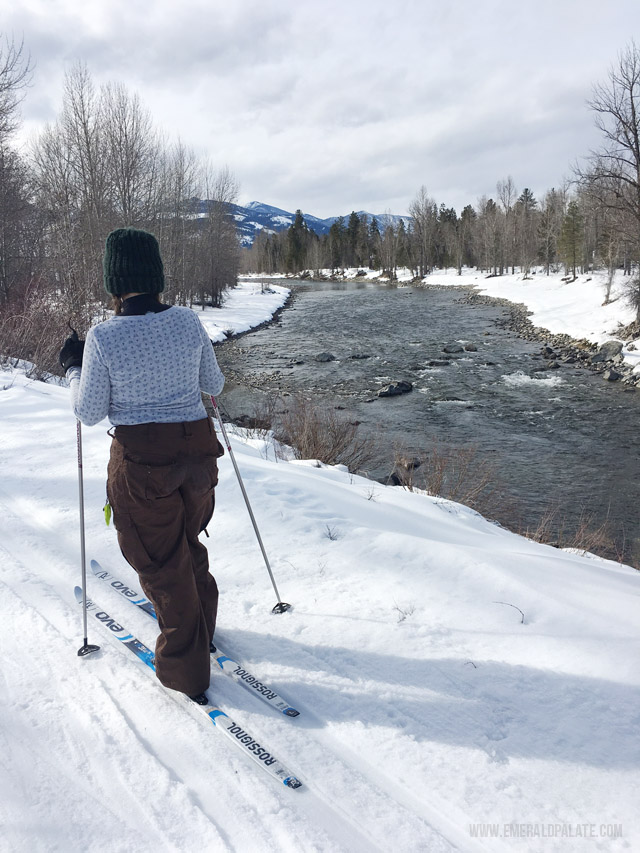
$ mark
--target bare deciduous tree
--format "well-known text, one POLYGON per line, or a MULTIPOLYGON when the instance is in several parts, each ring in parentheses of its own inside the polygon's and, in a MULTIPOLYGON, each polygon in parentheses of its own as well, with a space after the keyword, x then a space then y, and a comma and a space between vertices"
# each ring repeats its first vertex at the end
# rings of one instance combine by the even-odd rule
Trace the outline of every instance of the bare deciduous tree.
POLYGON ((478 202, 475 232, 476 260, 479 267, 496 276, 503 266, 502 260, 502 226, 503 218, 501 212, 493 199, 481 198, 478 202))
POLYGON ((595 85, 589 105, 596 115, 595 122, 604 137, 604 145, 590 156, 591 170, 579 173, 591 187, 597 187, 613 194, 608 203, 628 212, 636 219, 640 231, 640 49, 632 42, 620 55, 617 65, 610 70, 608 83, 595 85))
POLYGON ((427 188, 423 185, 409 206, 409 214, 412 218, 412 230, 415 246, 415 255, 418 268, 418 274, 422 278, 430 272, 433 265, 434 243, 437 228, 438 212, 436 202, 428 195, 427 188))
POLYGON ((76 318, 81 332, 103 295, 100 271, 101 257, 107 233, 115 227, 132 226, 152 230, 158 237, 167 269, 168 298, 190 305, 198 294, 205 303, 219 305, 224 288, 236 284, 238 245, 230 206, 237 193, 236 181, 227 169, 215 174, 210 168, 203 171, 195 155, 180 143, 168 148, 154 127, 151 117, 136 94, 130 94, 122 84, 107 83, 97 94, 85 65, 77 64, 67 74, 60 117, 40 135, 33 148, 33 163, 36 180, 38 208, 48 213, 45 234, 48 246, 45 265, 48 278, 56 286, 58 299, 76 318))
POLYGON ((395 226, 391 215, 388 211, 380 218, 380 236, 378 248, 378 254, 380 261, 383 275, 388 275, 392 280, 396 279, 397 275, 399 240, 398 230, 395 226))
MULTIPOLYGON (((619 56, 616 64, 610 69, 607 82, 595 85, 588 105, 595 114, 595 122, 603 137, 603 143, 600 149, 591 152, 585 168, 577 166, 576 171, 583 192, 596 200, 597 204, 618 214, 618 223, 622 230, 628 230, 630 247, 636 264, 640 261, 640 48, 632 41, 619 56)), ((629 297, 640 322, 640 281, 637 277, 630 285, 629 297)))
POLYGON ((166 280, 173 300, 184 305, 189 304, 193 294, 198 243, 196 236, 197 226, 197 199, 199 192, 199 165, 195 152, 179 141, 164 152, 161 181, 162 207, 155 225, 155 232, 161 243, 166 280))
POLYGON ((504 263, 511 266, 511 273, 515 274, 516 254, 516 244, 515 205, 518 195, 513 178, 509 175, 506 179, 498 181, 496 188, 498 199, 503 213, 502 228, 503 264, 501 264, 500 273, 504 272, 504 263))
POLYGON ((143 107, 137 94, 130 94, 122 84, 106 84, 102 91, 101 106, 103 125, 102 131, 106 143, 110 181, 112 186, 115 212, 125 225, 150 225, 158 212, 158 201, 161 184, 160 180, 161 146, 149 112, 143 107))
POLYGON ((23 43, 18 44, 5 37, 4 45, 0 45, 0 303, 6 302, 14 288, 29 280, 31 261, 33 253, 25 239, 28 221, 32 218, 32 211, 28 201, 30 191, 28 174, 24 163, 17 153, 8 146, 8 138, 18 125, 18 107, 30 78, 31 70, 29 57, 25 56, 23 43))
POLYGON ((18 107, 24 95, 24 91, 30 82, 32 70, 30 55, 24 53, 24 42, 17 43, 5 35, 4 44, 0 46, 0 142, 4 142, 9 135, 14 132, 18 124, 18 107))
POLYGON ((551 269, 557 259, 559 238, 566 206, 566 193, 565 189, 557 190, 553 188, 545 194, 541 207, 538 225, 539 248, 546 275, 550 275, 551 269))
POLYGON ((207 303, 218 308, 221 304, 223 290, 237 283, 240 247, 230 206, 236 201, 238 190, 237 182, 227 166, 216 172, 206 165, 202 183, 205 201, 205 218, 201 220, 203 252, 199 270, 199 280, 200 300, 203 306, 207 303))
POLYGON ((86 65, 77 62, 67 74, 65 79, 63 108, 58 127, 60 153, 70 166, 70 176, 73 180, 73 192, 83 213, 84 223, 90 239, 94 245, 104 229, 110 210, 108 164, 108 154, 103 133, 104 119, 99 97, 96 93, 86 65))

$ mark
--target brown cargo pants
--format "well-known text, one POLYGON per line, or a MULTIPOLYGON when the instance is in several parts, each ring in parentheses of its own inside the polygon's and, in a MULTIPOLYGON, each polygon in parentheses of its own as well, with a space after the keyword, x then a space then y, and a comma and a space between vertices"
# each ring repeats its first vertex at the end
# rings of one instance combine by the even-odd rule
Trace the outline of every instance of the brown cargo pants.
POLYGON ((207 689, 210 679, 210 642, 214 635, 219 589, 209 572, 207 548, 197 539, 213 515, 218 474, 216 459, 225 452, 217 439, 210 418, 196 421, 176 423, 154 423, 116 427, 113 436, 108 472, 107 492, 122 553, 138 574, 145 595, 154 603, 161 632, 156 642, 155 663, 157 676, 164 686, 193 696, 207 689))

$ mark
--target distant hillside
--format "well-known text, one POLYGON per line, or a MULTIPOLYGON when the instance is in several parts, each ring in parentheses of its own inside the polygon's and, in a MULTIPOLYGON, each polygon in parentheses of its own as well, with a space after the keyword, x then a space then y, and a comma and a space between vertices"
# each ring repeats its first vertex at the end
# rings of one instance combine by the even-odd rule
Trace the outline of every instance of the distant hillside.
MULTIPOLYGON (((266 230, 273 233, 288 229, 295 219, 295 212, 291 212, 260 202, 252 201, 245 206, 231 205, 232 213, 235 219, 240 236, 242 245, 246 247, 251 246, 256 235, 259 231, 266 230)), ((340 216, 334 216, 324 219, 319 218, 309 214, 303 213, 304 218, 309 228, 320 236, 328 233, 331 226, 340 216)), ((407 225, 410 221, 410 217, 405 216, 382 214, 375 214, 378 222, 390 220, 397 225, 402 219, 407 225)), ((359 217, 366 216, 370 221, 374 215, 365 211, 357 211, 359 217)), ((350 213, 343 216, 347 224, 350 213)))

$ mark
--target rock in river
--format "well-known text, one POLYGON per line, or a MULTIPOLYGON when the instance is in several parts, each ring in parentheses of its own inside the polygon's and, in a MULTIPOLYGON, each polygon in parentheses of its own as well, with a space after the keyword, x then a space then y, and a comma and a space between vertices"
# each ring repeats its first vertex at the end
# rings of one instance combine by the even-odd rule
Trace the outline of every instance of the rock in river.
POLYGON ((377 392, 377 397, 386 397, 404 394, 412 391, 413 387, 412 383, 404 381, 397 381, 384 387, 377 392))
POLYGON ((327 352, 321 352, 314 357, 317 362, 327 362, 335 360, 335 356, 331 353, 327 352))
POLYGON ((620 341, 610 340, 603 343, 599 348, 598 353, 603 355, 605 360, 613 360, 616 356, 620 354, 624 344, 620 341))
POLYGON ((602 377, 604 380, 612 382, 617 381, 622 378, 622 375, 613 369, 608 369, 603 372, 602 377))

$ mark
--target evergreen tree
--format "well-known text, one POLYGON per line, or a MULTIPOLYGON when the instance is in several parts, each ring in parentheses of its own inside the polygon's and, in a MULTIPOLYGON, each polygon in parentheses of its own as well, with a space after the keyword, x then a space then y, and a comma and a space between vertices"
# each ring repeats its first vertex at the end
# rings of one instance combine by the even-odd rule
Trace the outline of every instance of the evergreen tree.
POLYGON ((340 216, 331 226, 329 232, 329 240, 330 264, 333 271, 345 268, 345 261, 347 242, 347 229, 345 226, 344 217, 340 216))
POLYGON ((438 220, 438 228, 436 242, 436 264, 442 268, 447 268, 456 264, 456 253, 458 222, 457 214, 454 208, 448 208, 443 204, 440 205, 438 220))
POLYGON ((460 253, 458 268, 458 275, 461 275, 462 266, 476 266, 476 261, 473 246, 473 233, 477 216, 476 212, 471 205, 467 205, 462 211, 460 217, 460 231, 459 235, 460 253))
POLYGON ((535 261, 537 256, 537 201, 529 188, 525 188, 519 198, 515 206, 516 216, 516 236, 521 269, 525 275, 529 273, 532 265, 535 261))
POLYGON ((379 255, 380 235, 379 226, 376 217, 374 216, 369 224, 368 235, 368 258, 369 268, 375 270, 379 269, 380 262, 379 255))
POLYGON ((571 270, 575 280, 577 271, 581 261, 584 236, 584 222, 577 201, 573 200, 569 203, 563 222, 559 242, 559 254, 567 269, 567 273, 571 270))
POLYGON ((413 268, 409 237, 403 219, 400 220, 397 230, 397 265, 402 268, 413 268))
POLYGON ((360 266, 362 262, 359 252, 360 222, 360 218, 357 213, 352 211, 350 215, 347 227, 347 247, 346 264, 351 267, 356 266, 360 266))
POLYGON ((287 232, 287 247, 286 264, 288 272, 296 273, 301 271, 304 267, 309 239, 309 233, 307 224, 300 209, 296 210, 294 221, 287 232))

